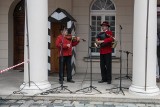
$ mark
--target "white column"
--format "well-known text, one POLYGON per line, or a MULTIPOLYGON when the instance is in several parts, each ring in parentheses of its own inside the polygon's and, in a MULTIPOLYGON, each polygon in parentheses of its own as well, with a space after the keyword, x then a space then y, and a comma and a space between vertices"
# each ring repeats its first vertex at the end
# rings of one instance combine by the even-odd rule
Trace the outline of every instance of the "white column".
POLYGON ((30 59, 29 66, 29 70, 28 68, 28 64, 26 63, 25 62, 24 69, 24 83, 19 87, 24 90, 23 91, 31 93, 40 92, 43 90, 46 90, 51 88, 51 84, 48 81, 48 0, 27 0, 27 6, 26 8, 27 10, 25 23, 28 22, 28 32, 27 31, 27 24, 25 27, 25 56, 24 60, 26 61, 28 58, 28 52, 29 52, 29 61, 30 59), (29 51, 28 51, 27 42, 27 33, 28 33, 29 41, 29 51), (29 77, 30 77, 30 81, 29 82, 29 77), (30 72, 30 75, 29 74, 28 72, 30 72), (30 86, 29 84, 30 82, 30 86))
POLYGON ((141 95, 158 95, 159 93, 159 89, 156 84, 156 51, 157 27, 157 0, 149 0, 149 4, 148 19, 148 30, 147 29, 147 2, 148 0, 134 0, 134 22, 133 41, 133 77, 132 84, 129 89, 130 92, 133 93, 141 95), (147 31, 148 33, 148 38, 146 39, 147 35, 147 31), (145 76, 146 74, 146 78, 145 80, 145 76), (146 89, 145 87, 146 85, 146 89))

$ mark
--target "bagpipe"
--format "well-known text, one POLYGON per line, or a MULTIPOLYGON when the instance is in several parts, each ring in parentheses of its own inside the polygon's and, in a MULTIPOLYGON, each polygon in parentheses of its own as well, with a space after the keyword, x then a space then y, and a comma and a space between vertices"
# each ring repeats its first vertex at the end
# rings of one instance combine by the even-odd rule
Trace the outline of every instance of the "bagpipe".
POLYGON ((99 44, 96 42, 94 43, 95 47, 99 48, 103 47, 110 46, 113 48, 115 48, 117 46, 117 42, 114 37, 108 34, 105 33, 107 32, 102 32, 98 34, 97 37, 98 38, 100 39, 98 40, 103 40, 107 38, 112 38, 113 40, 113 42, 111 43, 104 43, 104 42, 100 44, 99 44))

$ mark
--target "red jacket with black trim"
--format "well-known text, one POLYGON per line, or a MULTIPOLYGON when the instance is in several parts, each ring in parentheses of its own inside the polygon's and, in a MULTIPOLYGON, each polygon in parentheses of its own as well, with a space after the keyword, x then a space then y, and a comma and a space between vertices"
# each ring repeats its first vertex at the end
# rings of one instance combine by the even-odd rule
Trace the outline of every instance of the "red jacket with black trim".
MULTIPOLYGON (((115 40, 112 38, 113 36, 113 35, 112 31, 107 31, 105 32, 107 36, 108 35, 112 36, 112 37, 106 38, 104 40, 104 44, 110 43, 111 44, 104 47, 101 47, 100 50, 100 54, 103 54, 112 53, 112 42, 115 40)), ((99 40, 101 39, 97 37, 98 41, 99 40)))
POLYGON ((73 42, 67 39, 62 35, 59 35, 56 40, 56 48, 57 46, 59 53, 58 51, 60 57, 60 53, 62 41, 63 39, 63 56, 71 56, 72 54, 72 47, 77 45, 79 42, 80 41, 77 41, 73 42), (71 44, 70 48, 69 46, 68 48, 67 44, 71 44))

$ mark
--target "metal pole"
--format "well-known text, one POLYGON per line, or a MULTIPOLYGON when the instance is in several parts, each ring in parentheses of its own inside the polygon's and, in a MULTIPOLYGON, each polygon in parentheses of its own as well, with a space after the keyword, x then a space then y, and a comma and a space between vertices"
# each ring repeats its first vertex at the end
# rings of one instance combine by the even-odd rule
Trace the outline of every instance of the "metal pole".
MULTIPOLYGON (((28 56, 27 54, 28 58, 28 61, 30 59, 30 55, 29 42, 29 35, 28 22, 28 11, 27 4, 27 0, 25 0, 25 10, 26 18, 25 16, 26 20, 26 30, 27 42, 27 46, 26 44, 27 48, 27 52, 28 56)), ((28 62, 28 76, 29 86, 30 88, 30 62, 28 62)))
POLYGON ((145 61, 145 92, 147 89, 146 90, 147 85, 147 70, 148 58, 147 60, 148 52, 148 28, 149 14, 149 0, 147 0, 147 13, 146 26, 146 48, 145 61))

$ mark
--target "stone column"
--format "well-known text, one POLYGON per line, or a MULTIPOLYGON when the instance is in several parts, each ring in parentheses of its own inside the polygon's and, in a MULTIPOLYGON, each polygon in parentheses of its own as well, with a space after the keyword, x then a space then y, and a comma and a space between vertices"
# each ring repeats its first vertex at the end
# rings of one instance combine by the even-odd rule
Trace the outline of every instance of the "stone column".
POLYGON ((25 52, 24 59, 26 62, 29 57, 29 64, 25 63, 24 68, 24 83, 19 87, 24 90, 23 91, 31 93, 37 92, 41 92, 42 90, 46 90, 50 88, 51 88, 51 84, 48 81, 48 0, 26 0, 26 4, 27 4, 26 8, 27 10, 25 16, 26 19, 25 20, 26 25, 25 28, 25 52), (27 35, 28 33, 28 37, 27 39, 27 35), (30 80, 29 82, 29 78, 30 76, 30 80), (28 40, 29 42, 26 41, 28 40), (27 29, 28 27, 28 31, 27 29))
POLYGON ((141 95, 158 95, 159 93, 159 89, 156 84, 156 51, 157 45, 156 47, 157 39, 157 0, 134 0, 134 21, 133 40, 133 77, 132 84, 129 89, 130 92, 133 93, 141 95))

